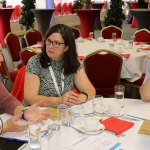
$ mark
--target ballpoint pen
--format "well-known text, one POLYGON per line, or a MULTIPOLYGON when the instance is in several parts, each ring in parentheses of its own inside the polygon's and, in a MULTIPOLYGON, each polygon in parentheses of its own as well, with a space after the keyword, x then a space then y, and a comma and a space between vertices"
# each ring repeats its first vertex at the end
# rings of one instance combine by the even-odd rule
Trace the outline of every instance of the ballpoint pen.
POLYGON ((145 120, 147 119, 143 118, 140 117, 127 114, 124 116, 130 117, 128 118, 133 118, 139 120, 145 120))

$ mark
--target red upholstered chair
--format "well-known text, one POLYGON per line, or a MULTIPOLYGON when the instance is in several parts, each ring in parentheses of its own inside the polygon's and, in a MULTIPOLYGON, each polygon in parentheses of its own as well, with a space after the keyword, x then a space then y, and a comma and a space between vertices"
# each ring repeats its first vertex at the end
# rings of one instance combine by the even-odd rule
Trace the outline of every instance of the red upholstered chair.
MULTIPOLYGON (((15 61, 16 63, 20 61, 20 57, 19 53, 21 50, 21 46, 19 40, 19 38, 16 34, 9 32, 6 36, 4 40, 6 45, 6 47, 10 57, 10 59, 12 62, 12 64, 14 68, 14 70, 16 69, 14 63, 15 61)), ((19 69, 24 65, 21 63, 19 63, 17 66, 18 70, 19 69)))
POLYGON ((32 56, 33 56, 37 54, 32 50, 34 49, 29 48, 25 48, 21 50, 20 53, 20 57, 24 65, 27 65, 28 61, 32 56))
POLYGON ((11 94, 15 97, 21 102, 23 102, 24 96, 24 82, 25 74, 26 66, 23 67, 19 70, 17 75, 12 89, 11 94))
POLYGON ((140 30, 139 30, 134 33, 136 43, 137 42, 141 42, 150 43, 150 31, 146 29, 142 29, 140 30))
POLYGON ((101 36, 105 39, 112 39, 112 33, 116 33, 116 35, 117 37, 115 38, 122 38, 123 31, 121 31, 123 30, 118 27, 113 25, 111 25, 103 28, 102 29, 100 32, 101 36))
POLYGON ((76 40, 78 37, 80 37, 80 30, 74 27, 71 27, 73 33, 76 40))
POLYGON ((72 3, 68 3, 68 14, 72 14, 72 12, 73 4, 72 3))
POLYGON ((24 36, 27 46, 31 46, 32 45, 37 44, 37 42, 42 42, 43 38, 42 39, 42 35, 40 31, 36 29, 31 29, 27 31, 24 36))
POLYGON ((61 3, 58 3, 56 6, 55 12, 56 16, 57 16, 61 14, 61 8, 62 10, 61 5, 61 3))
POLYGON ((68 10, 68 6, 67 3, 64 3, 62 6, 62 15, 66 15, 68 10))
POLYGON ((11 72, 9 72, 5 61, 4 59, 2 63, 1 61, 0 72, 1 76, 2 74, 2 80, 5 86, 7 83, 7 81, 9 81, 11 85, 12 86, 14 82, 18 72, 18 70, 11 72))
POLYGON ((120 83, 120 75, 123 61, 121 56, 115 53, 105 50, 99 50, 93 53, 92 53, 85 57, 84 62, 83 61, 84 65, 85 71, 89 79, 95 88, 96 90, 96 94, 100 95, 107 96, 114 94, 114 86, 120 83))

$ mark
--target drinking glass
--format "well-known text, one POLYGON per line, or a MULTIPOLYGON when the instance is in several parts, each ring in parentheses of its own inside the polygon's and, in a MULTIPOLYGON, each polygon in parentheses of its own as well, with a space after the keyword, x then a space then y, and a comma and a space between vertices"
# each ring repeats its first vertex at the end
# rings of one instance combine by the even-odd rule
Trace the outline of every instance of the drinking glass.
POLYGON ((48 149, 51 150, 60 150, 60 126, 57 124, 50 124, 52 125, 48 125, 49 136, 48 139, 48 149))
POLYGON ((76 105, 72 106, 70 110, 71 114, 71 124, 76 125, 83 125, 84 123, 85 114, 84 113, 84 107, 81 105, 76 105))
POLYGON ((121 106, 121 109, 124 109, 125 102, 124 99, 124 95, 125 87, 122 85, 115 85, 114 90, 115 88, 115 100, 118 104, 119 105, 121 106))
POLYGON ((62 125, 69 126, 69 119, 68 110, 68 106, 64 104, 61 104, 57 106, 57 116, 58 124, 62 125))
POLYGON ((94 35, 92 31, 91 33, 90 31, 89 36, 91 39, 94 39, 94 35))
POLYGON ((29 150, 41 150, 41 122, 33 121, 28 121, 28 133, 29 141, 28 146, 29 144, 29 150))
POLYGON ((117 35, 114 31, 112 34, 112 40, 115 41, 116 41, 117 37, 117 35))
POLYGON ((103 96, 101 95, 96 95, 93 99, 92 103, 93 107, 93 114, 97 116, 102 116, 103 114, 103 96))

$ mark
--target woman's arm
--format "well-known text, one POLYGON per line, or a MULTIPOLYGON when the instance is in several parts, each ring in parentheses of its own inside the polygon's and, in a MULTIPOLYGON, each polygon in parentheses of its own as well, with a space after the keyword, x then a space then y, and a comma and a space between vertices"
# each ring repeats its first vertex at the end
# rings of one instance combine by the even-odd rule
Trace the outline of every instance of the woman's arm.
POLYGON ((141 99, 144 101, 150 101, 150 76, 147 81, 141 86, 139 91, 141 96, 141 99))
POLYGON ((53 97, 43 96, 38 94, 39 92, 40 84, 40 80, 38 76, 28 72, 26 72, 25 77, 24 92, 24 96, 27 101, 30 105, 34 104, 42 100, 43 103, 41 103, 41 106, 55 106, 59 104, 60 102, 60 97, 53 97))
POLYGON ((84 68, 81 68, 75 75, 74 81, 77 88, 80 92, 83 92, 87 93, 88 97, 88 100, 87 97, 85 94, 81 93, 79 95, 80 101, 82 102, 86 102, 84 101, 89 100, 93 98, 94 95, 95 97, 96 91, 95 89, 89 80, 85 72, 84 68))

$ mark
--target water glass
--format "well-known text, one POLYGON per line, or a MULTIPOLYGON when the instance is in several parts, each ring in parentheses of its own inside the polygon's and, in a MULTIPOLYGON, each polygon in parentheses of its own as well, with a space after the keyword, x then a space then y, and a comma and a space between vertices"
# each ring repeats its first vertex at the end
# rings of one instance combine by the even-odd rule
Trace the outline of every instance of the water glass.
POLYGON ((28 121, 28 130, 29 144, 28 143, 29 147, 29 150, 41 150, 41 122, 33 121, 28 121))
POLYGON ((91 39, 94 39, 94 34, 95 33, 91 32, 90 31, 89 36, 91 39))
POLYGON ((96 95, 93 99, 92 103, 93 107, 93 114, 97 116, 102 116, 103 114, 103 96, 101 95, 96 95))
POLYGON ((125 88, 123 85, 115 85, 114 90, 115 88, 115 100, 120 103, 122 109, 123 107, 124 109, 124 104, 125 104, 124 100, 124 96, 125 88))
POLYGON ((71 124, 76 125, 83 125, 84 123, 85 114, 84 113, 84 107, 81 105, 76 105, 72 106, 70 110, 71 114, 71 124))
POLYGON ((112 40, 115 41, 117 40, 117 35, 114 31, 112 34, 112 40))
POLYGON ((49 134, 48 141, 48 149, 51 150, 60 150, 60 126, 57 124, 50 124, 52 125, 48 125, 48 130, 49 134))
POLYGON ((69 126, 69 119, 68 110, 68 106, 64 104, 61 104, 57 106, 57 116, 58 124, 62 125, 69 126))

